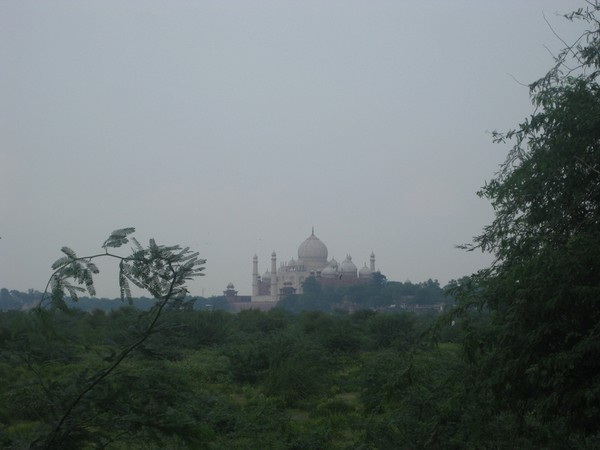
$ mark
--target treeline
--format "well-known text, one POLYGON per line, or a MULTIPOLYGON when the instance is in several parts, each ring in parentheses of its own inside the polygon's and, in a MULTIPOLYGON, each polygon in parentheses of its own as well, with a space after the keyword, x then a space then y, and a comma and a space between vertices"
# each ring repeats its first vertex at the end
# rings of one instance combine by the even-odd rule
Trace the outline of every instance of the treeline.
MULTIPOLYGON (((308 278, 304 284, 304 295, 292 295, 283 299, 279 306, 285 309, 296 312, 307 310, 332 311, 339 309, 413 309, 417 306, 452 305, 453 298, 447 294, 447 290, 458 283, 453 280, 446 287, 441 287, 438 281, 430 279, 420 283, 388 281, 383 275, 376 273, 372 282, 362 285, 336 288, 330 287, 321 288, 314 278, 308 278)), ((42 293, 35 290, 24 292, 2 288, 0 292, 0 310, 24 310, 31 309, 38 305, 42 297, 42 293)), ((124 304, 120 299, 113 299, 79 296, 77 303, 65 296, 65 301, 69 307, 89 312, 99 309, 105 312, 121 308, 124 304)), ((207 298, 199 296, 190 296, 185 299, 190 308, 198 310, 211 309, 230 311, 230 306, 224 296, 212 296, 207 298)), ((130 304, 141 310, 149 310, 156 300, 146 297, 133 297, 130 304)))
MULTIPOLYGON (((25 292, 3 288, 0 291, 0 311, 17 310, 29 310, 38 306, 44 293, 31 289, 25 292)), ((84 311, 91 312, 97 309, 105 311, 109 311, 119 309, 125 304, 121 299, 113 299, 82 296, 76 302, 67 297, 64 300, 68 307, 78 309, 84 311)), ((140 310, 149 310, 155 303, 155 299, 145 297, 131 298, 131 305, 140 310)), ((125 303, 129 304, 129 300, 125 303)))
POLYGON ((361 309, 396 310, 413 310, 417 307, 450 306, 454 303, 453 297, 448 294, 448 290, 459 282, 451 280, 448 285, 442 288, 437 280, 430 279, 420 283, 388 281, 385 276, 377 272, 370 283, 360 285, 334 288, 330 286, 323 287, 311 276, 304 281, 302 295, 291 295, 282 299, 279 307, 296 312, 307 310, 334 311, 340 309, 353 311, 361 309))

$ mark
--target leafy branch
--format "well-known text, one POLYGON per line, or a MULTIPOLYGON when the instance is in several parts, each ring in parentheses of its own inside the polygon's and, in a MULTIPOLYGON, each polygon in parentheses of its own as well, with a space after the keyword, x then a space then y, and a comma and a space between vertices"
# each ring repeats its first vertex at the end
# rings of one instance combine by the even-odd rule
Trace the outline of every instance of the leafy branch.
POLYGON ((147 247, 142 247, 135 238, 128 236, 136 230, 133 228, 123 228, 113 232, 102 246, 105 252, 79 258, 72 249, 64 246, 61 250, 64 255, 52 264, 54 271, 50 277, 37 308, 41 309, 48 304, 64 311, 69 310, 64 300, 67 295, 74 301, 78 301, 78 293, 87 291, 91 296, 96 293, 93 276, 100 272, 93 261, 100 258, 111 258, 119 260, 119 272, 118 276, 121 298, 131 302, 131 292, 130 283, 151 293, 157 302, 152 310, 150 322, 139 338, 120 352, 109 366, 97 372, 79 392, 75 399, 68 406, 41 447, 45 449, 52 449, 60 447, 61 437, 69 435, 70 430, 65 427, 73 412, 89 393, 113 372, 129 354, 138 348, 150 337, 163 310, 169 302, 182 300, 187 294, 186 282, 202 274, 206 260, 199 258, 198 252, 191 252, 188 247, 158 245, 152 238, 147 247), (118 248, 130 241, 133 243, 132 253, 127 256, 110 253, 109 249, 118 248))

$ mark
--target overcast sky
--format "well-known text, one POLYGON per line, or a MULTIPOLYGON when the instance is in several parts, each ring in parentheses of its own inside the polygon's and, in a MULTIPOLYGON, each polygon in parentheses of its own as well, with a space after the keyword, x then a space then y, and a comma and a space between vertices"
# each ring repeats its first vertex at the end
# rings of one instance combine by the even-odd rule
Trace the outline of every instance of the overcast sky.
MULTIPOLYGON (((297 257, 297 246, 311 234, 311 227, 339 262, 349 253, 360 268, 375 251, 378 267, 390 280, 419 282, 432 278, 444 283, 489 265, 491 256, 457 250, 455 245, 468 242, 494 217, 489 204, 475 193, 494 174, 509 148, 492 143, 490 131, 513 128, 532 111, 525 85, 542 76, 552 63, 551 52, 563 47, 543 18, 567 41, 583 29, 557 16, 585 3, 571 0, 484 1, 480 0, 310 1, 1 1, 0 5, 0 287, 22 290, 43 289, 64 244, 82 256, 96 252, 113 229, 134 226, 141 243, 154 236, 159 243, 188 245, 207 259, 205 276, 192 283, 192 295, 220 295, 229 281, 243 294, 251 294, 252 256, 258 254, 260 272, 267 270, 272 250, 282 262, 297 257)), ((109 266, 100 265, 108 274, 100 279, 98 296, 118 296, 117 281, 109 266)))

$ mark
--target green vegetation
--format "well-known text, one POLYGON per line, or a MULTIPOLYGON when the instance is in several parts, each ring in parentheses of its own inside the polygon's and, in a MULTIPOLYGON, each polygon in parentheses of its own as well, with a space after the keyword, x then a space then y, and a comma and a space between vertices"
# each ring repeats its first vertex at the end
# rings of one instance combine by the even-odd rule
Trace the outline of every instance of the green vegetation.
MULTIPOLYGON (((181 409, 171 409, 170 396, 157 408, 157 416, 150 420, 147 407, 152 404, 132 401, 115 411, 113 397, 120 392, 136 392, 130 384, 140 380, 144 392, 163 371, 153 366, 145 370, 126 371, 127 365, 135 354, 143 350, 154 352, 146 343, 156 331, 163 311, 169 309, 188 310, 186 281, 202 274, 204 261, 186 247, 158 245, 152 238, 147 248, 130 235, 135 231, 132 227, 114 231, 102 245, 103 253, 81 257, 68 247, 60 249, 64 255, 52 264, 53 271, 44 293, 33 312, 38 323, 32 322, 31 333, 39 346, 29 346, 29 336, 24 336, 29 348, 24 354, 26 365, 36 376, 37 380, 29 381, 34 387, 32 395, 21 400, 35 404, 37 413, 42 416, 35 440, 29 442, 32 448, 53 449, 83 448, 87 445, 104 447, 110 443, 115 429, 126 436, 137 427, 151 434, 172 432, 186 439, 193 439, 198 431, 181 409), (59 330, 65 326, 62 319, 57 323, 51 313, 58 311, 73 315, 65 300, 68 294, 72 301, 77 302, 79 293, 87 291, 91 295, 95 295, 94 275, 100 273, 94 261, 103 258, 115 260, 119 263, 118 280, 122 299, 131 302, 130 283, 150 293, 156 301, 150 310, 140 314, 134 324, 129 325, 130 332, 125 335, 119 330, 113 337, 115 344, 107 349, 111 354, 102 358, 102 363, 95 363, 85 351, 74 350, 69 353, 67 344, 81 340, 82 336, 75 334, 61 334, 59 330), (78 360, 83 360, 82 370, 73 377, 55 379, 55 375, 62 375, 65 367, 78 360), (113 251, 130 242, 133 246, 131 255, 122 256, 113 251), (45 372, 53 361, 59 361, 59 367, 47 377, 45 372), (39 363, 30 357, 41 351, 39 363), (146 379, 137 377, 146 372, 154 374, 146 379), (65 351, 53 346, 64 344, 65 351), (122 383, 118 378, 126 373, 122 383), (56 351, 56 357, 47 358, 56 351)), ((103 349, 98 347, 95 351, 101 353, 103 349)), ((8 438, 8 446, 14 443, 8 438)), ((87 345, 84 350, 92 349, 87 345)))
MULTIPOLYGON (((600 201, 600 34, 599 3, 588 2, 590 8, 570 14, 569 20, 585 20, 592 29, 557 56, 555 68, 530 87, 536 112, 516 129, 495 139, 515 143, 498 175, 480 191, 495 206, 496 218, 468 248, 492 252, 497 257, 491 267, 449 285, 456 305, 447 315, 377 312, 376 307, 428 298, 424 304, 437 303, 438 283, 389 283, 377 276, 373 284, 329 292, 309 279, 302 296, 290 297, 268 313, 250 310, 233 315, 223 311, 194 311, 186 296, 185 280, 200 274, 202 261, 187 249, 134 243, 133 254, 123 257, 108 252, 127 242, 132 229, 116 230, 104 244, 105 253, 81 258, 65 247, 50 281, 52 297, 40 299, 49 306, 30 313, 14 311, 0 312, 0 445, 13 449, 176 449, 389 449, 408 448, 481 449, 600 449, 600 201), (66 293, 76 300, 82 285, 93 296, 94 258, 115 258, 121 267, 119 281, 124 299, 129 298, 129 281, 149 291, 156 301, 147 312, 128 306, 108 312, 98 310, 88 313, 66 307, 66 293), (356 312, 332 311, 339 302, 364 308, 356 312)), ((12 293, 2 289, 1 299, 13 301, 12 293)))
POLYGON ((584 20, 592 28, 556 57, 556 64, 545 76, 530 86, 535 112, 514 130, 495 136, 496 140, 514 144, 497 176, 481 190, 480 195, 490 200, 495 210, 495 219, 475 241, 473 247, 491 252, 497 257, 491 268, 481 271, 455 290, 460 300, 456 315, 464 318, 464 345, 473 369, 479 398, 489 398, 484 411, 495 419, 500 417, 513 433, 527 437, 540 446, 567 448, 580 438, 579 448, 600 447, 598 417, 600 410, 600 88, 600 4, 590 1, 588 10, 581 9, 569 15, 568 20, 584 20), (485 312, 484 323, 476 312, 485 312))
MULTIPOLYGON (((444 376, 460 366, 457 344, 449 343, 436 347, 417 343, 419 331, 432 325, 436 316, 406 314, 388 315, 365 311, 350 315, 313 312, 293 314, 277 309, 267 313, 251 310, 234 315, 220 311, 185 311, 170 309, 163 311, 156 325, 157 330, 90 393, 74 412, 70 441, 63 440, 60 448, 245 448, 381 448, 383 442, 413 442, 415 423, 431 434, 437 400, 444 398, 444 376), (423 417, 412 417, 411 409, 423 409, 423 417), (429 392, 424 404, 417 398, 420 391, 429 392), (397 422, 393 429, 387 429, 388 422, 397 422)), ((0 314, 2 349, 0 396, 3 448, 24 448, 42 444, 80 387, 117 356, 114 347, 125 347, 141 332, 140 319, 147 313, 126 307, 107 313, 52 310, 34 314, 12 311, 0 314)))
MULTIPOLYGON (((366 309, 393 310, 407 310, 412 311, 422 309, 438 310, 445 306, 450 306, 454 303, 446 289, 441 287, 438 281, 429 279, 428 281, 419 283, 388 281, 385 276, 376 271, 371 282, 360 285, 336 288, 326 286, 322 288, 315 279, 310 277, 305 280, 302 295, 291 295, 282 299, 279 304, 282 308, 295 312, 310 310, 328 311, 366 309)), ((452 280, 448 287, 458 283, 452 280)))
MULTIPOLYGON (((459 283, 453 279, 446 287, 441 287, 437 280, 429 280, 420 283, 388 281, 382 274, 376 272, 376 277, 372 282, 362 285, 334 289, 330 287, 321 288, 314 278, 308 278, 305 283, 305 295, 291 295, 280 301, 279 306, 293 312, 314 310, 332 312, 338 310, 375 309, 385 311, 418 311, 425 310, 438 311, 442 308, 451 307, 454 303, 452 296, 448 295, 448 290, 459 283)), ((21 292, 2 288, 0 292, 0 310, 29 309, 40 303, 43 293, 35 291, 21 292)), ((102 299, 79 296, 77 300, 65 299, 66 306, 89 312, 99 309, 107 312, 121 307, 122 303, 117 299, 102 299)), ((205 309, 231 311, 231 307, 224 296, 202 297, 186 296, 185 300, 190 308, 201 310, 205 309)), ((150 310, 155 302, 155 298, 135 297, 129 300, 130 304, 141 310, 150 310)))

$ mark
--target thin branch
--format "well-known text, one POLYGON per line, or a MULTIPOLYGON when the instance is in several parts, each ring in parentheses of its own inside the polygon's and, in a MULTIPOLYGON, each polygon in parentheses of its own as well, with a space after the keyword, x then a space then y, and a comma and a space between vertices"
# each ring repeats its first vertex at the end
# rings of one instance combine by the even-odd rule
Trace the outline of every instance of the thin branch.
POLYGON ((547 19, 545 14, 543 11, 542 14, 544 20, 550 29, 557 39, 559 39, 561 42, 565 47, 566 48, 571 49, 572 47, 566 43, 554 29, 550 23, 547 19))
POLYGON ((588 163, 583 160, 583 159, 579 157, 575 157, 576 161, 577 160, 587 168, 595 173, 600 175, 600 170, 599 170, 592 166, 588 163))
POLYGON ((516 83, 524 87, 528 87, 527 88, 530 86, 528 84, 520 82, 516 77, 509 73, 506 74, 513 79, 516 83))

